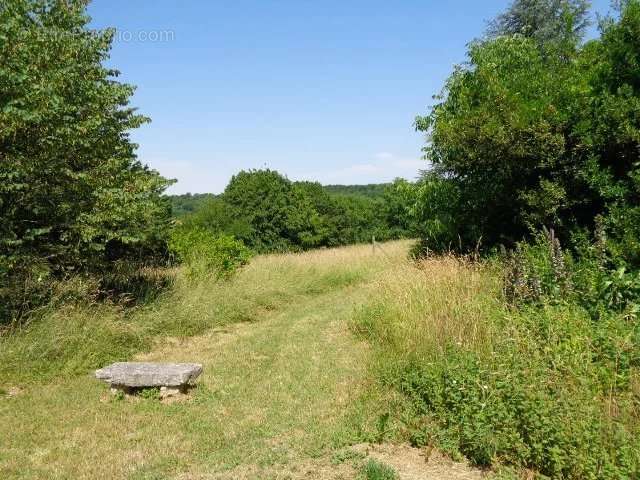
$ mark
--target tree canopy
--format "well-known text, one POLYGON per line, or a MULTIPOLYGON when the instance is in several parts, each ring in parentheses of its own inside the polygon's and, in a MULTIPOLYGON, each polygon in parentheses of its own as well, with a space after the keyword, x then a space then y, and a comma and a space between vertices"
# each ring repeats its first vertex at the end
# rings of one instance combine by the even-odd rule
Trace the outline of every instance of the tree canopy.
POLYGON ((170 182, 139 162, 128 133, 149 120, 128 106, 134 87, 116 81, 119 72, 104 66, 112 44, 113 30, 97 31, 89 29, 85 0, 4 0, 0 6, 0 218, 0 290, 10 299, 18 296, 11 286, 24 284, 24 278, 33 277, 41 281, 50 276, 63 276, 67 273, 105 268, 105 264, 128 255, 141 258, 163 249, 168 223, 168 205, 161 195, 170 182))
POLYGON ((381 240, 406 237, 413 233, 413 218, 410 213, 414 185, 401 179, 389 185, 354 187, 324 187, 316 182, 293 182, 274 170, 253 170, 240 172, 232 178, 222 195, 203 204, 191 215, 181 218, 182 223, 196 228, 203 227, 214 233, 221 233, 233 235, 257 252, 291 251, 322 247, 330 247, 371 241, 373 237, 381 240))
MULTIPOLYGON (((486 246, 511 245, 544 226, 555 229, 561 238, 568 239, 585 230, 593 230, 598 222, 603 222, 626 246, 627 260, 638 261, 631 246, 638 230, 638 166, 640 146, 640 42, 640 2, 633 0, 625 5, 618 20, 606 18, 601 25, 601 38, 582 45, 574 37, 572 48, 564 50, 562 55, 549 55, 548 50, 539 48, 538 39, 517 33, 470 44, 468 63, 455 69, 437 103, 426 116, 417 118, 417 128, 427 133, 430 141, 424 152, 434 166, 423 184, 423 197, 441 202, 418 210, 428 216, 420 224, 438 226, 429 230, 445 237, 431 238, 431 243, 461 245, 471 249, 481 242, 486 246)), ((530 4, 517 1, 513 8, 530 4)), ((582 12, 582 2, 572 6, 582 12)))
POLYGON ((504 13, 500 15, 489 24, 488 35, 493 38, 500 36, 519 35, 535 39, 539 44, 547 44, 551 42, 569 42, 573 43, 581 39, 590 23, 589 16, 589 10, 591 5, 589 0, 515 0, 504 13))

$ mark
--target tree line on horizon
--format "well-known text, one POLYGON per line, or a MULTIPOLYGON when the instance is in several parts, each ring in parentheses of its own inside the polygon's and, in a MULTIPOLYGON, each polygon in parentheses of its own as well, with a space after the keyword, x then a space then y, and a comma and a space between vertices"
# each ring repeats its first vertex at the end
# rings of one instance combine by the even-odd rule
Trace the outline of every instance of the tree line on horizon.
POLYGON ((241 241, 252 250, 258 253, 296 251, 324 247, 333 247, 371 241, 375 238, 380 241, 409 237, 415 232, 410 213, 412 197, 401 193, 411 189, 411 183, 400 179, 388 184, 357 186, 323 186, 317 182, 291 181, 273 169, 242 171, 233 176, 224 192, 219 195, 183 195, 170 197, 173 204, 180 207, 174 211, 177 215, 177 232, 187 232, 191 229, 204 229, 215 235, 229 235, 241 241), (185 215, 185 206, 190 200, 194 206, 185 215))

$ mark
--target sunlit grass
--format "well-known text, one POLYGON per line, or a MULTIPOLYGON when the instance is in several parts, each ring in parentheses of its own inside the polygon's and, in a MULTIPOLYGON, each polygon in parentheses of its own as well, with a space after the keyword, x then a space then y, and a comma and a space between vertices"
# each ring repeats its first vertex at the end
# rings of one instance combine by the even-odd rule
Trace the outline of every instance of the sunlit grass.
POLYGON ((224 283, 209 279, 189 280, 178 272, 173 288, 151 304, 129 310, 114 305, 78 303, 48 310, 22 331, 0 340, 0 373, 4 389, 18 394, 0 396, 0 478, 209 478, 210 472, 228 472, 227 478, 262 478, 255 472, 272 465, 288 464, 306 458, 314 458, 363 438, 362 428, 376 419, 375 406, 362 396, 367 384, 368 347, 349 332, 349 321, 355 308, 367 300, 368 286, 394 264, 406 262, 411 242, 395 242, 375 250, 369 245, 297 254, 258 256, 231 281, 224 283), (204 372, 189 400, 168 405, 144 398, 118 400, 109 396, 107 387, 91 377, 93 369, 116 360, 193 361, 204 363, 204 372))

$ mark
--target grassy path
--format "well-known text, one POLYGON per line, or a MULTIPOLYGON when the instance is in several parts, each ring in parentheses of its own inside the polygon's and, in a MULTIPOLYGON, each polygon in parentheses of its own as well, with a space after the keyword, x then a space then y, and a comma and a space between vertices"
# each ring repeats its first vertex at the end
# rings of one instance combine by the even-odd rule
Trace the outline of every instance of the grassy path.
POLYGON ((193 339, 185 345, 171 345, 143 357, 146 361, 170 358, 187 361, 194 350, 205 365, 205 370, 195 402, 188 414, 191 438, 196 440, 190 455, 195 455, 200 466, 188 466, 189 477, 208 472, 230 470, 228 479, 257 474, 273 465, 295 464, 304 458, 320 456, 350 439, 352 433, 347 429, 353 420, 344 417, 346 413, 357 414, 350 406, 357 399, 364 377, 367 353, 363 344, 355 341, 346 328, 354 303, 362 292, 356 287, 311 298, 255 324, 232 327, 193 339))
MULTIPOLYGON (((367 360, 367 348, 349 332, 348 323, 355 305, 363 301, 368 282, 385 270, 385 264, 368 246, 333 251, 259 258, 230 285, 203 285, 182 287, 175 297, 129 320, 118 320, 114 312, 77 311, 53 314, 33 331, 4 344, 9 363, 25 355, 25 370, 49 372, 57 364, 66 372, 67 365, 90 364, 95 342, 90 330, 100 325, 115 331, 127 330, 127 339, 148 331, 140 327, 155 321, 168 325, 167 331, 198 328, 205 333, 192 337, 157 336, 149 353, 137 355, 137 359, 161 361, 196 361, 204 364, 204 373, 190 400, 169 405, 142 398, 116 400, 107 395, 105 387, 92 378, 89 367, 81 375, 67 374, 33 383, 28 380, 36 374, 6 366, 14 386, 24 375, 24 385, 19 384, 14 395, 0 397, 0 478, 212 478, 265 478, 269 469, 297 469, 293 465, 331 453, 336 448, 359 439, 358 427, 366 424, 369 413, 360 401, 367 360), (66 338, 73 348, 55 347, 66 338), (72 351, 63 359, 61 352, 72 351), (251 323, 236 323, 244 318, 251 323), (200 328, 204 321, 210 328, 200 328)), ((407 244, 398 243, 391 249, 399 261, 406 255, 407 244)))
MULTIPOLYGON (((206 282, 178 284, 170 296, 129 316, 102 305, 56 310, 21 335, 0 341, 0 370, 11 393, 0 396, 0 479, 182 479, 359 479, 359 466, 377 447, 364 446, 365 452, 348 447, 370 438, 378 415, 387 407, 368 378, 369 348, 348 330, 354 310, 376 292, 371 283, 383 276, 393 275, 394 268, 406 261, 409 242, 386 244, 384 256, 365 246, 289 255, 259 257, 231 283, 206 282), (105 386, 91 377, 94 368, 105 364, 108 358, 171 362, 203 362, 204 372, 189 398, 165 404, 153 398, 113 398, 105 386), (108 342, 119 342, 118 355, 109 357, 108 342), (138 345, 152 345, 145 353, 131 354, 138 345)), ((397 465, 403 479, 478 478, 462 468, 460 477, 450 467, 425 475, 425 460, 420 453, 403 447, 386 446, 376 454, 387 463, 397 465)))

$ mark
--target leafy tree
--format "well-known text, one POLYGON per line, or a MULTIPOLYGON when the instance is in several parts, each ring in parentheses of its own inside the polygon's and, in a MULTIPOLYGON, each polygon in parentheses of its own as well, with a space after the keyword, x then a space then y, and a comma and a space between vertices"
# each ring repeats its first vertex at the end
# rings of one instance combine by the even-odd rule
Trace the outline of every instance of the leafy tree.
POLYGON ((458 185, 453 181, 433 173, 426 173, 418 184, 414 186, 414 202, 411 212, 414 224, 413 228, 421 239, 417 253, 426 253, 431 250, 440 251, 446 251, 451 250, 457 246, 460 239, 459 234, 461 226, 459 219, 462 213, 461 209, 460 192, 458 185))
POLYGON ((204 203, 196 212, 178 220, 185 228, 203 228, 215 234, 233 235, 257 252, 294 251, 322 247, 332 247, 370 241, 373 237, 383 240, 407 236, 412 232, 409 215, 412 187, 407 181, 398 181, 394 184, 381 187, 365 186, 363 190, 349 186, 342 188, 335 187, 327 188, 316 182, 292 182, 277 172, 269 170, 242 171, 234 176, 223 194, 219 197, 204 203))
POLYGON ((100 270, 107 264, 125 256, 142 259, 162 251, 166 243, 169 207, 161 195, 170 182, 140 163, 135 156, 136 145, 131 142, 128 132, 148 121, 128 105, 134 88, 116 81, 119 72, 105 67, 114 32, 89 30, 85 0, 4 0, 0 5, 0 218, 0 291, 6 311, 21 306, 31 296, 25 292, 25 285, 41 285, 46 278, 65 275, 69 272, 100 270))
POLYGON ((223 195, 223 199, 234 214, 241 216, 245 219, 249 226, 247 233, 241 239, 258 252, 275 251, 287 251, 303 243, 302 238, 307 236, 302 231, 313 232, 313 212, 308 203, 296 201, 293 183, 277 172, 270 170, 242 171, 232 178, 223 195))
POLYGON ((195 212, 206 202, 216 198, 216 195, 212 194, 194 194, 189 193, 181 195, 172 195, 168 197, 172 208, 172 215, 177 218, 180 218, 195 212))
POLYGON ((405 237, 412 236, 415 232, 415 228, 414 209, 416 201, 417 189, 416 185, 398 177, 392 184, 386 186, 383 195, 385 222, 391 237, 405 237))
POLYGON ((588 17, 590 6, 590 0, 515 0, 505 12, 500 15, 490 23, 488 33, 490 37, 506 36, 518 34, 535 39, 539 44, 558 43, 568 42, 573 44, 581 39, 590 23, 588 17))
POLYGON ((384 194, 385 189, 389 184, 381 184, 353 185, 329 185, 322 187, 326 192, 332 195, 364 196, 370 198, 381 198, 384 194))
POLYGON ((211 232, 221 233, 239 238, 249 238, 253 230, 248 221, 242 213, 233 208, 220 196, 208 199, 197 204, 193 213, 179 218, 177 223, 189 228, 203 228, 211 232))
POLYGON ((422 217, 422 230, 439 246, 447 243, 469 249, 481 242, 484 246, 511 245, 544 226, 553 228, 563 242, 584 230, 593 230, 599 221, 611 233, 610 244, 617 252, 618 261, 639 265, 637 218, 639 214, 638 167, 640 144, 640 69, 640 2, 632 0, 623 8, 619 20, 607 19, 602 24, 602 37, 557 56, 550 55, 533 39, 520 35, 500 37, 470 45, 468 64, 457 68, 449 79, 440 100, 427 116, 418 118, 416 128, 429 134, 430 142, 425 152, 433 167, 421 190, 432 204, 416 210, 422 217), (449 185, 455 198, 449 206, 431 197, 442 190, 437 185, 449 185), (440 235, 451 235, 448 241, 440 235))
MULTIPOLYGON (((459 193, 456 229, 464 246, 474 246, 481 240, 487 244, 512 243, 526 234, 531 223, 550 223, 559 227, 562 220, 557 211, 568 207, 566 195, 556 176, 564 171, 567 162, 566 151, 567 131, 572 123, 573 100, 583 86, 572 65, 559 60, 546 58, 533 40, 518 36, 498 38, 492 41, 473 44, 470 49, 468 66, 458 68, 449 79, 440 103, 433 108, 429 116, 418 118, 417 128, 430 134, 431 144, 424 150, 437 174, 454 182, 459 193), (539 195, 546 189, 554 193, 539 195)), ((458 237, 451 242, 458 243, 458 237)))

